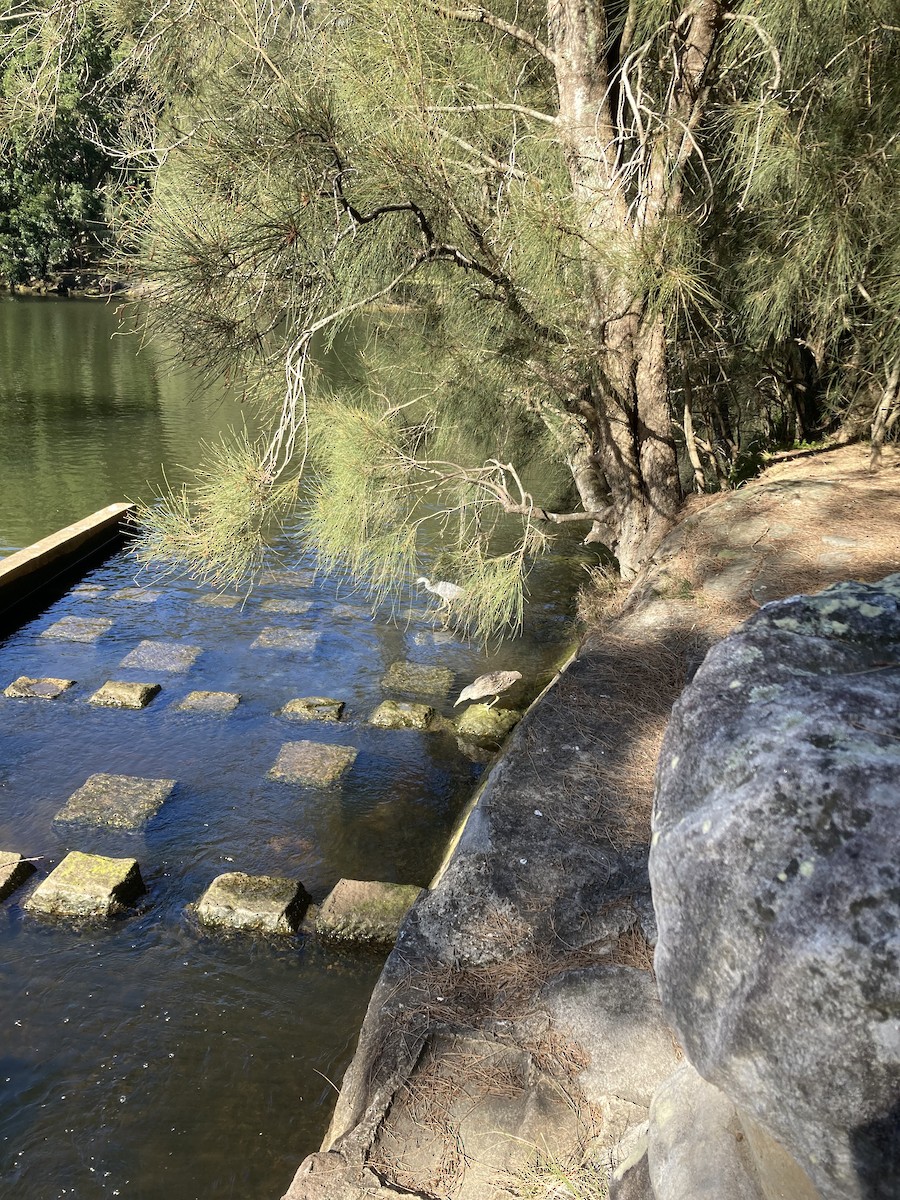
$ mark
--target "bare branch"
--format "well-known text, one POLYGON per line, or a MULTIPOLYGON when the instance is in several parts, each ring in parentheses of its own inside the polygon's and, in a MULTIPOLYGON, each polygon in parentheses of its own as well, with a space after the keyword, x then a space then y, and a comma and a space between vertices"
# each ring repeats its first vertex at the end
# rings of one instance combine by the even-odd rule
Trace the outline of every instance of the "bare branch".
POLYGON ((551 65, 556 65, 557 58, 551 49, 539 39, 521 27, 509 22, 482 8, 454 9, 429 1, 429 7, 438 14, 449 19, 466 22, 480 23, 496 29, 508 35, 542 55, 551 65))
POLYGON ((510 103, 492 102, 494 103, 476 103, 454 106, 427 106, 424 111, 431 113, 462 113, 484 111, 509 111, 554 125, 557 124, 558 118, 518 104, 510 103))

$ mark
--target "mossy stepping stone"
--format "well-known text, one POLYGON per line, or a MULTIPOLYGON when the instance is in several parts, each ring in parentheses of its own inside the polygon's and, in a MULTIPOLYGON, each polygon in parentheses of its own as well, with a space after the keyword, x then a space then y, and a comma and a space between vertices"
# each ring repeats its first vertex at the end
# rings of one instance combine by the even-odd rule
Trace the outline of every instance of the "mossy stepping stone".
POLYGON ((423 890, 416 886, 378 882, 341 879, 323 903, 316 917, 316 932, 324 938, 365 943, 389 944, 395 941, 402 921, 423 890))
POLYGON ((201 647, 166 641, 144 640, 119 663, 123 668, 176 672, 186 671, 191 667, 202 651, 201 647))
POLYGON ((459 736, 476 741, 499 744, 516 724, 521 720, 522 713, 514 710, 499 709, 483 704, 472 704, 463 713, 456 724, 459 736))
POLYGON ((251 644, 251 648, 266 648, 295 650, 310 653, 314 651, 319 638, 317 633, 272 626, 264 628, 251 644))
POLYGON ((209 691, 191 691, 181 702, 174 706, 176 711, 195 713, 226 715, 234 711, 241 699, 240 694, 227 692, 209 691))
POLYGON ((170 796, 176 785, 176 780, 136 777, 100 773, 91 776, 70 798, 66 805, 56 815, 55 820, 62 822, 75 822, 126 829, 139 829, 149 821, 170 796))
POLYGON ((67 640, 87 643, 96 641, 112 627, 113 620, 105 618, 86 618, 66 616, 41 632, 41 637, 63 640, 67 640))
POLYGON ((110 594, 109 599, 139 603, 152 603, 158 600, 162 593, 160 590, 152 590, 136 586, 134 587, 126 587, 110 594))
POLYGON ((198 902, 195 910, 199 922, 208 926, 271 934, 291 934, 295 932, 310 902, 310 898, 301 883, 286 878, 265 876, 251 876, 239 871, 219 875, 209 887, 198 902))
POLYGON ((385 689, 420 695, 446 696, 452 686, 454 675, 450 669, 422 664, 400 661, 392 663, 381 683, 385 689))
POLYGON ((335 722, 340 720, 345 707, 345 702, 333 698, 321 697, 302 697, 289 700, 276 714, 286 718, 305 721, 324 721, 335 722))
POLYGON ((55 699, 65 691, 74 686, 75 681, 71 680, 52 678, 35 678, 23 676, 15 680, 5 689, 3 694, 10 698, 28 698, 55 699))
POLYGON ((72 850, 35 890, 24 904, 26 910, 34 914, 78 918, 108 918, 115 915, 146 891, 136 859, 117 859, 72 850))
POLYGON ((16 852, 0 850, 0 901, 4 900, 24 883, 35 871, 34 865, 16 852))
POLYGON ((436 715, 435 708, 422 703, 385 700, 373 711, 369 718, 369 723, 374 726, 387 729, 404 729, 429 730, 436 715))
POLYGON ((316 785, 326 785, 337 779, 351 766, 357 755, 357 750, 351 747, 323 744, 311 741, 286 742, 282 747, 275 763, 268 773, 270 778, 316 785))
POLYGON ((299 600, 284 598, 273 598, 264 601, 260 606, 261 611, 275 613, 295 615, 304 615, 312 608, 313 602, 309 600, 299 600))
POLYGON ((117 681, 108 681, 89 698, 90 703, 107 707, 133 709, 143 709, 161 691, 160 684, 117 681))

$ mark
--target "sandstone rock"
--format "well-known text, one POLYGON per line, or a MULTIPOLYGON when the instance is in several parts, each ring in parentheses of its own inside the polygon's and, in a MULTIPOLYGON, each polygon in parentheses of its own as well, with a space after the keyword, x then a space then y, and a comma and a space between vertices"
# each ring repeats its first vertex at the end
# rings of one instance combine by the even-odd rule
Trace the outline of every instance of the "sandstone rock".
POLYGON ((421 703, 388 700, 381 703, 372 713, 369 718, 369 723, 374 726, 389 729, 409 729, 428 730, 435 716, 435 708, 421 703))
POLYGON ((10 698, 31 698, 54 699, 76 684, 74 680, 51 678, 35 678, 23 676, 15 680, 5 689, 3 694, 10 698))
POLYGON ((333 782, 349 768, 357 756, 355 748, 305 741, 284 743, 275 763, 268 773, 269 777, 294 782, 323 785, 333 782))
POLYGON ((181 702, 174 706, 175 711, 194 713, 226 715, 234 711, 241 699, 240 694, 227 692, 209 691, 191 691, 181 702))
POLYGON ((343 713, 345 706, 344 702, 333 698, 321 697, 302 697, 290 700, 280 709, 277 715, 291 719, 307 721, 323 721, 334 722, 339 721, 343 713))
POLYGON ((40 633, 42 637, 83 642, 91 642, 97 640, 112 627, 114 621, 104 618, 81 618, 67 615, 40 633))
POLYGON ((295 615, 305 615, 312 607, 312 600, 300 600, 285 598, 272 598, 262 602, 260 606, 261 611, 295 615))
POLYGON ((454 676, 450 669, 409 662, 398 661, 391 664, 382 682, 384 689, 420 695, 445 697, 451 688, 454 676))
POLYGON ((139 829, 147 823, 170 796, 176 785, 176 780, 146 778, 114 775, 100 773, 92 776, 72 795, 66 805, 56 815, 55 820, 61 822, 75 822, 126 829, 139 829))
POLYGON ((794 1155, 827 1200, 883 1200, 900 1195, 900 943, 900 860, 896 851, 900 791, 900 574, 874 585, 843 584, 811 597, 795 597, 768 605, 712 650, 675 707, 660 759, 650 868, 659 928, 656 962, 663 1002, 693 1065, 794 1155))
POLYGON ((483 704, 471 704, 460 716, 457 726, 460 736, 465 740, 495 744, 499 744, 521 719, 522 714, 516 710, 500 709, 483 704))
POLYGON ((130 669, 138 669, 173 672, 187 671, 203 650, 198 647, 175 642, 148 640, 144 640, 120 662, 120 666, 130 669))
POLYGON ((35 890, 23 906, 27 911, 38 914, 79 918, 108 918, 115 915, 145 891, 137 861, 133 859, 117 859, 71 851, 35 890))
POLYGON ((310 901, 301 883, 289 879, 267 876, 251 876, 241 872, 220 874, 212 883, 197 903, 196 914, 201 923, 210 926, 273 934, 291 934, 295 932, 310 901))
POLYGON ((403 919, 423 890, 415 886, 341 879, 323 903, 317 915, 316 930, 321 937, 339 940, 388 944, 395 940, 403 919))
POLYGON ((0 901, 4 900, 24 883, 36 869, 31 862, 23 858, 20 854, 10 851, 0 850, 0 901))
POLYGON ((159 684, 116 681, 108 681, 89 698, 89 702, 97 705, 117 708, 140 709, 145 708, 161 689, 159 684))
POLYGON ((263 629, 257 637, 251 644, 251 648, 270 648, 294 650, 312 654, 315 649, 320 636, 314 632, 271 626, 263 629))
POLYGON ((124 588, 110 594, 109 599, 138 603, 152 603, 158 600, 162 593, 161 591, 136 586, 124 588))

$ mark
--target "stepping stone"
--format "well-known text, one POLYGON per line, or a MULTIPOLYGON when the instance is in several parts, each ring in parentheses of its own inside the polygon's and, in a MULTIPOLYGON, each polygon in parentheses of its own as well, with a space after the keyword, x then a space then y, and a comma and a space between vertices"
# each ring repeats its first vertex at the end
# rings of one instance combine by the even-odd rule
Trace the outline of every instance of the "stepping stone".
POLYGON ((330 615, 337 618, 355 620, 363 618, 371 619, 371 614, 366 610, 364 606, 356 606, 349 604, 332 604, 329 609, 330 615))
POLYGON ((268 773, 269 777, 294 782, 325 785, 334 781, 350 767, 358 753, 355 748, 305 741, 284 743, 275 763, 268 773))
POLYGON ((40 633, 42 637, 81 642, 92 642, 98 639, 112 627, 114 621, 104 618, 84 618, 68 616, 61 619, 40 633))
POLYGON ((91 776, 70 798, 66 805, 56 815, 55 820, 63 822, 79 822, 125 829, 139 829, 149 821, 170 796, 176 785, 176 780, 135 777, 100 773, 91 776))
POLYGON ((15 680, 5 689, 3 694, 10 698, 31 698, 54 699, 73 686, 76 681, 53 678, 34 678, 23 676, 15 680))
POLYGON ((174 706, 175 711, 226 715, 232 712, 237 706, 241 698, 237 693, 211 691, 192 691, 180 703, 174 706))
POLYGON ((260 606, 261 610, 265 612, 298 615, 302 615, 308 612, 313 606, 313 602, 308 600, 298 600, 275 598, 264 601, 260 606))
POLYGON ((457 724, 457 728, 461 737, 479 742, 484 742, 498 745, 510 731, 521 719, 523 713, 513 710, 498 709, 484 704, 472 704, 463 712, 457 724))
POLYGON ((293 719, 307 721, 326 721, 335 722, 340 720, 345 707, 345 702, 336 699, 323 697, 306 697, 289 700, 275 715, 293 719))
POLYGON ((382 681, 382 686, 387 689, 421 695, 446 696, 452 686, 454 675, 451 669, 408 662, 399 661, 392 663, 382 681))
POLYGON ((316 931, 321 937, 367 943, 391 943, 395 941, 402 921, 423 890, 417 886, 341 879, 323 903, 316 917, 316 931))
POLYGON ((310 902, 310 898, 300 882, 280 877, 251 876, 241 872, 232 872, 217 876, 196 905, 196 916, 203 925, 274 934, 290 934, 295 933, 310 902))
POLYGON ((433 707, 420 703, 386 700, 373 711, 368 722, 374 726, 387 729, 407 729, 428 730, 434 720, 436 713, 433 707))
POLYGON ((242 597, 234 595, 218 593, 209 593, 198 598, 195 603, 219 608, 230 609, 235 607, 242 602, 242 597))
POLYGON ((36 869, 31 862, 23 858, 20 854, 10 851, 0 850, 0 901, 4 900, 24 883, 36 869))
POLYGON ((251 644, 251 648, 272 648, 289 649, 313 653, 320 636, 316 633, 272 626, 264 628, 257 638, 251 644))
POLYGON ((433 647, 450 645, 455 643, 457 639, 452 632, 445 630, 429 632, 420 631, 413 634, 412 640, 414 645, 421 647, 433 647))
POLYGON ((306 586, 314 582, 314 571, 307 567, 299 567, 295 569, 271 569, 263 572, 259 578, 259 583, 264 586, 287 586, 291 587, 306 586))
POLYGON ((159 684, 116 681, 108 681, 89 698, 89 702, 97 705, 116 708, 139 709, 145 708, 161 689, 159 684))
POLYGON ((70 589, 72 594, 80 595, 86 598, 91 598, 107 590, 105 586, 96 584, 83 583, 75 586, 70 589))
POLYGON ((35 890, 25 903, 24 908, 31 913, 53 916, 107 918, 114 916, 146 891, 136 859, 116 859, 72 850, 35 890))
POLYGON ((202 652, 202 648, 175 642, 144 640, 123 659, 119 665, 126 668, 178 672, 188 670, 202 652))
POLYGON ((160 590, 152 590, 136 586, 134 587, 127 587, 110 594, 109 599, 134 602, 139 603, 151 603, 157 601, 162 594, 160 590))

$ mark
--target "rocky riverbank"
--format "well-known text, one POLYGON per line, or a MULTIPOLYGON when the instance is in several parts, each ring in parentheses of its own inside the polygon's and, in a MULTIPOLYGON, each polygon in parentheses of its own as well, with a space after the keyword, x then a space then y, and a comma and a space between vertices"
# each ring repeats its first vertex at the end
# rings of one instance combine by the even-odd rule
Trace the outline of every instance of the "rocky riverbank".
MULTIPOLYGON (((648 871, 654 769, 672 704, 714 643, 767 601, 848 579, 876 581, 900 565, 900 454, 891 451, 878 475, 867 472, 865 447, 849 447, 777 466, 737 492, 696 500, 627 595, 599 585, 585 607, 591 626, 577 655, 528 713, 481 789, 441 872, 407 919, 379 981, 322 1150, 303 1162, 285 1200, 341 1200, 402 1195, 488 1200, 512 1197, 721 1197, 824 1195, 768 1135, 778 1121, 739 1123, 729 1101, 682 1063, 683 1052, 664 1015, 652 967, 657 934, 648 871), (651 1134, 662 1174, 651 1180, 646 1151, 652 1104, 651 1134), (721 1147, 725 1130, 736 1154, 710 1157, 703 1147, 721 1147), (699 1130, 685 1173, 683 1147, 693 1125, 699 1130), (734 1165, 746 1158, 746 1178, 734 1165)), ((737 875, 754 866, 749 849, 747 861, 729 863, 737 875)))

